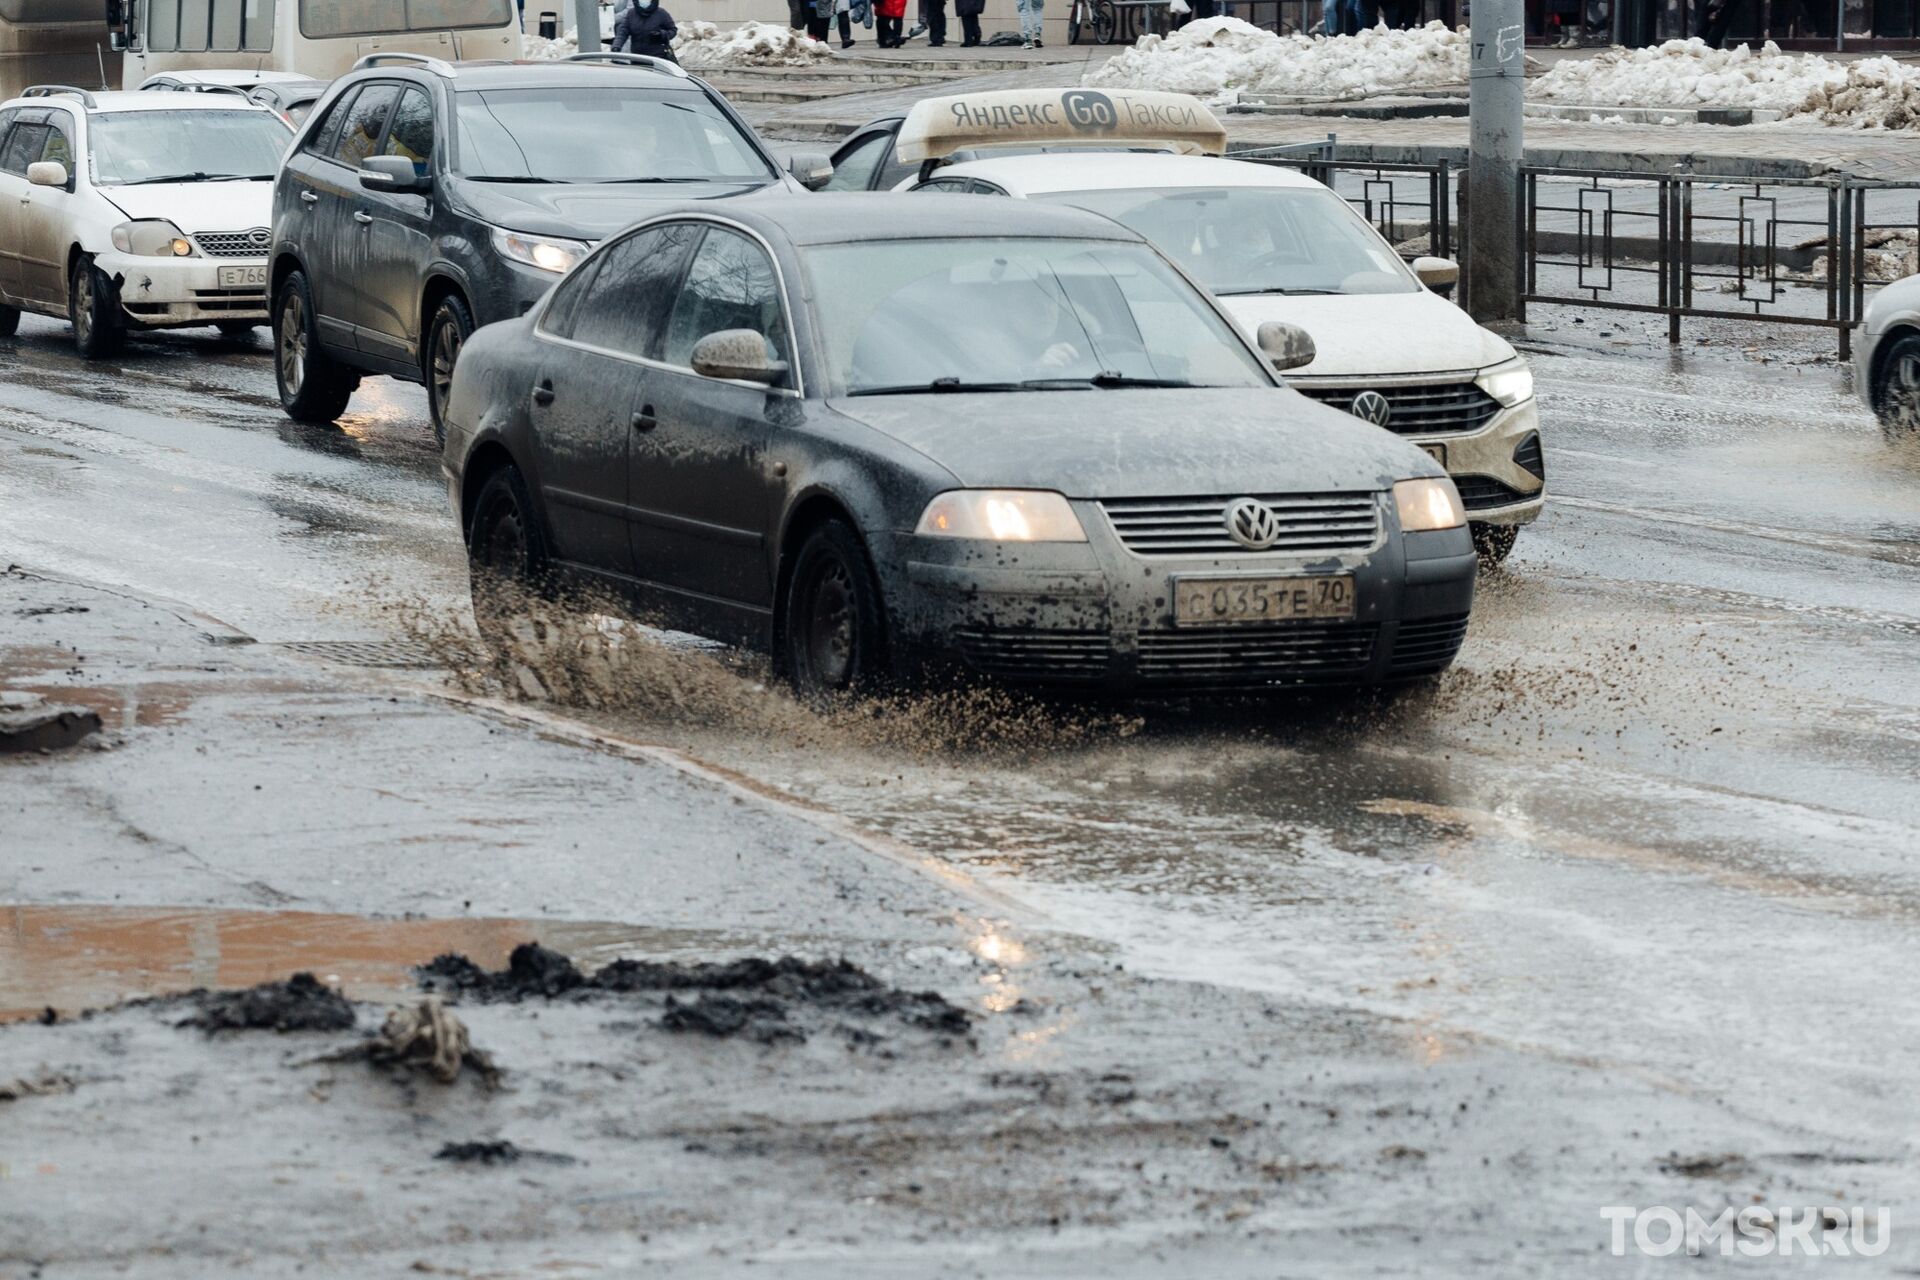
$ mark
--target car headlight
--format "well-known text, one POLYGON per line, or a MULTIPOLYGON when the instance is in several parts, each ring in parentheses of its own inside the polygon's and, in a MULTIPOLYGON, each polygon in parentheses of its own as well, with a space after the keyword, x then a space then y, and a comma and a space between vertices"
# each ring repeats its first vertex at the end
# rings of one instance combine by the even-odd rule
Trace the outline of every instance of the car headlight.
POLYGON ((590 246, 583 241, 541 237, 497 229, 493 233, 493 245, 497 252, 510 259, 541 270, 557 274, 564 274, 589 252, 590 246))
POLYGON ((1454 483, 1447 478, 1424 478, 1400 481, 1394 485, 1393 494, 1403 532, 1437 531, 1461 527, 1466 521, 1466 514, 1454 483))
POLYGON ((915 531, 918 535, 1014 542, 1085 542, 1085 532, 1067 500, 1057 492, 1014 490, 957 490, 939 494, 926 506, 915 531))
POLYGON ((170 221, 159 219, 130 221, 116 226, 110 234, 112 245, 121 252, 143 256, 170 257, 189 257, 195 252, 191 241, 170 221))
POLYGON ((1503 406, 1510 407, 1521 404, 1533 396, 1533 375, 1524 358, 1516 357, 1510 360, 1481 371, 1476 380, 1478 385, 1503 406))

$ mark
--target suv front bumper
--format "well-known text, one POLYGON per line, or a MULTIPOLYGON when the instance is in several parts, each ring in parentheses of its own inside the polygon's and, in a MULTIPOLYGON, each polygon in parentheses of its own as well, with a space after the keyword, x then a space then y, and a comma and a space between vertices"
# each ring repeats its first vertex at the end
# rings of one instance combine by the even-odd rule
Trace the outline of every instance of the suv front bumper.
POLYGON ((110 252, 95 257, 95 266, 116 284, 122 313, 130 325, 145 328, 185 327, 231 323, 266 323, 269 313, 267 294, 268 264, 266 257, 233 259, 163 258, 110 252))

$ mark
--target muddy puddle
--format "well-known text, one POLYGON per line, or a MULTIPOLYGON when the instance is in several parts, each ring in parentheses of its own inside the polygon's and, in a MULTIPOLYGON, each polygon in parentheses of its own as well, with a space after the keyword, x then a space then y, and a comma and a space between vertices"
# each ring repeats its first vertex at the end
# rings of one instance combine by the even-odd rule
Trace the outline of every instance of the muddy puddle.
POLYGON ((395 999, 417 992, 414 969, 445 953, 458 953, 485 967, 504 968, 515 947, 530 940, 570 955, 591 968, 637 953, 653 956, 723 949, 738 942, 703 932, 652 929, 612 923, 497 918, 375 919, 340 914, 91 906, 0 906, 0 1023, 39 1017, 48 1006, 61 1011, 103 1007, 131 998, 205 988, 237 988, 284 979, 290 972, 309 971, 354 999, 395 999))

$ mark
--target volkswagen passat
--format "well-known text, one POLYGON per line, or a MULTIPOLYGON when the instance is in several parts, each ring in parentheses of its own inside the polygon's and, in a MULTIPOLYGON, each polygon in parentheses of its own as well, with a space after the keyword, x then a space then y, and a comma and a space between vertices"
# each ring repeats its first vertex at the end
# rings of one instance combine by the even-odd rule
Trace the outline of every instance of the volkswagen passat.
POLYGON ((804 695, 819 696, 951 664, 991 678, 1142 690, 1381 682, 1433 674, 1451 663, 1465 633, 1477 564, 1457 492, 1438 465, 1411 443, 1284 388, 1274 372, 1312 359, 1301 331, 1270 323, 1252 344, 1205 293, 1134 231, 1081 210, 935 196, 913 201, 852 194, 677 205, 606 241, 525 317, 476 331, 453 379, 444 461, 474 569, 476 613, 488 616, 495 583, 568 579, 615 588, 650 620, 770 651, 804 695))

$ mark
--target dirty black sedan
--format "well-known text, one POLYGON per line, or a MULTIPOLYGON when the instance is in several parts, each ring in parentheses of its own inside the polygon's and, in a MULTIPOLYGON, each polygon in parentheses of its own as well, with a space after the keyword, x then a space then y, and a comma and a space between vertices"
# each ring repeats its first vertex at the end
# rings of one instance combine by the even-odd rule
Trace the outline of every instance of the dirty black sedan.
POLYGON ((1434 674, 1451 663, 1467 629, 1476 565, 1459 498, 1443 471, 1415 446, 1284 388, 1274 372, 1311 359, 1311 340, 1288 325, 1268 325, 1251 344, 1202 290, 1131 230, 1082 211, 939 196, 911 202, 854 194, 674 206, 605 241, 525 317, 478 330, 463 354, 451 393, 444 464, 473 565, 476 612, 487 613, 501 582, 609 587, 649 621, 768 650, 802 693, 816 697, 950 666, 998 679, 1128 689, 1257 689, 1306 683, 1378 683, 1434 674))

